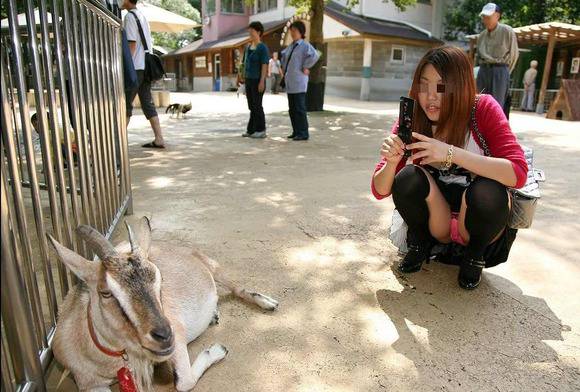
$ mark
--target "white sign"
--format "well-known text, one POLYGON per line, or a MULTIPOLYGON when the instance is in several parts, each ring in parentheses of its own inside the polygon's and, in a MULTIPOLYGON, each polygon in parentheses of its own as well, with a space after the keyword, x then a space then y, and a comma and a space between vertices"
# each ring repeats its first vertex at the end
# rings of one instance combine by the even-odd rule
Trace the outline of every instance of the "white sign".
POLYGON ((205 56, 201 56, 199 57, 195 57, 195 64, 196 68, 206 68, 206 58, 205 56))
POLYGON ((580 57, 576 57, 572 59, 570 72, 571 74, 575 74, 579 73, 580 67, 580 57))

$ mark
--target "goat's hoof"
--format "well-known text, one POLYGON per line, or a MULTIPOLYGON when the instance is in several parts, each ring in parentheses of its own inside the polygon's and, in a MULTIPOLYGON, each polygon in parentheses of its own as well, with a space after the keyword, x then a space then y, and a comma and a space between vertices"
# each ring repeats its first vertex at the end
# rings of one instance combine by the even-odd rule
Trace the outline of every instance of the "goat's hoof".
POLYGON ((218 362, 222 360, 226 357, 228 353, 228 349, 224 346, 220 344, 216 343, 217 344, 214 344, 206 350, 211 359, 212 362, 214 363, 218 362))
POLYGON ((275 299, 259 293, 253 293, 251 294, 254 299, 255 303, 261 308, 270 311, 274 311, 278 308, 279 304, 275 299))
POLYGON ((220 319, 219 311, 216 309, 214 312, 213 318, 212 319, 210 323, 210 325, 218 325, 219 323, 219 317, 220 319))

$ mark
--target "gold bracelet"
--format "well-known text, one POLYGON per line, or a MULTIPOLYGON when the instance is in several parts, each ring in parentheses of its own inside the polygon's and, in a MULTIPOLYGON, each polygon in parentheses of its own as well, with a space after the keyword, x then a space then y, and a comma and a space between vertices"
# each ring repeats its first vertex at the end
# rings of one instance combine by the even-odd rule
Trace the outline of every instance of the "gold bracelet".
POLYGON ((446 158, 443 166, 445 170, 449 170, 451 167, 453 163, 453 159, 454 147, 455 146, 451 145, 450 146, 448 149, 446 158))

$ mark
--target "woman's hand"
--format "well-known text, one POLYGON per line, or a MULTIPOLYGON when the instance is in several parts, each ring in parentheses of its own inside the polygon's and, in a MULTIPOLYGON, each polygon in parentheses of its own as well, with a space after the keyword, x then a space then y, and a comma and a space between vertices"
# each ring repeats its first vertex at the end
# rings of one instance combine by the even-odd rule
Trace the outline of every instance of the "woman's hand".
POLYGON ((261 94, 262 93, 265 91, 265 81, 262 79, 261 79, 258 85, 258 90, 261 94))
POLYGON ((420 141, 407 145, 407 149, 412 150, 419 150, 410 157, 411 161, 419 160, 419 164, 423 165, 438 162, 445 162, 450 145, 433 138, 428 137, 419 133, 413 132, 413 137, 420 141))
POLYGON ((303 74, 307 76, 310 74, 310 70, 307 68, 303 68, 303 74))
POLYGON ((382 145, 380 153, 383 158, 390 164, 396 165, 400 162, 404 155, 405 150, 405 146, 402 140, 395 134, 390 134, 384 141, 382 145))

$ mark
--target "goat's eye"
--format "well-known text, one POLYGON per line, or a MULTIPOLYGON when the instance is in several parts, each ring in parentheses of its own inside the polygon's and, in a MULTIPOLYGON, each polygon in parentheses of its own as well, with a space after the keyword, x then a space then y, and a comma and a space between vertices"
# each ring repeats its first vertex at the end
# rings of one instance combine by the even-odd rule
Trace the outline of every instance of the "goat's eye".
POLYGON ((108 298, 112 297, 112 293, 109 291, 100 291, 99 294, 104 298, 108 298))

